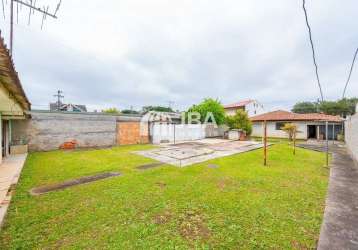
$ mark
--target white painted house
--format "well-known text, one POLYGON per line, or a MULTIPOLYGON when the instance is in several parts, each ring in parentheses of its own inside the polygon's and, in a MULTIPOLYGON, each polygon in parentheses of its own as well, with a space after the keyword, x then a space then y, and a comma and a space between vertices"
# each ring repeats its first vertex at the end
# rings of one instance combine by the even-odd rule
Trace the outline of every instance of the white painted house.
POLYGON ((267 124, 267 137, 283 138, 287 138, 287 133, 281 129, 286 123, 292 123, 296 124, 299 132, 296 138, 299 139, 325 139, 326 133, 325 125, 327 120, 329 122, 328 131, 328 139, 337 139, 337 134, 342 133, 343 127, 343 119, 338 116, 327 115, 319 113, 301 114, 289 112, 287 111, 279 110, 251 117, 250 119, 253 124, 253 130, 251 135, 261 137, 263 136, 264 128, 264 120, 267 124))
POLYGON ((247 112, 249 117, 257 115, 264 113, 264 110, 263 105, 258 102, 259 101, 248 99, 250 100, 246 100, 230 104, 226 105, 224 105, 224 108, 227 115, 231 116, 235 115, 235 114, 237 110, 243 110, 247 112))

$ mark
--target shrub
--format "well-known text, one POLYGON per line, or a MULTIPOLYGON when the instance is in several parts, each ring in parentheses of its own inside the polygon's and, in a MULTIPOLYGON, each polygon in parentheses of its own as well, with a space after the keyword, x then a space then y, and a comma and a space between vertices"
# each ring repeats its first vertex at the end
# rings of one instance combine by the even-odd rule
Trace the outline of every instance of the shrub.
POLYGON ((246 112, 242 110, 237 110, 234 116, 227 116, 226 118, 226 122, 227 126, 231 129, 240 129, 244 131, 247 135, 250 135, 252 132, 252 124, 246 112))
POLYGON ((297 126, 297 125, 292 123, 286 123, 281 129, 287 133, 290 141, 291 140, 292 140, 295 135, 296 137, 297 131, 298 133, 297 126))

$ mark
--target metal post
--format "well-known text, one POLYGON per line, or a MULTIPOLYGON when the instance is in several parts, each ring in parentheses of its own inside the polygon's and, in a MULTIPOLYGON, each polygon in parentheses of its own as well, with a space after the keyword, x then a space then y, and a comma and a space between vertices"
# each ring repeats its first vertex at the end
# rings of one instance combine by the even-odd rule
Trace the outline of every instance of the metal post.
POLYGON ((13 53, 13 1, 15 0, 10 0, 10 54, 12 57, 13 53))
POLYGON ((267 166, 267 123, 265 119, 264 124, 264 166, 267 166))
POLYGON ((294 129, 293 140, 293 153, 295 156, 296 152, 296 129, 294 129))
POLYGON ((333 122, 333 132, 332 130, 333 135, 333 139, 332 143, 334 144, 335 140, 335 125, 333 122))
POLYGON ((176 127, 175 123, 173 124, 174 130, 174 146, 176 142, 176 127))
POLYGON ((12 120, 9 120, 9 141, 11 147, 12 141, 12 120))
POLYGON ((326 121, 326 164, 327 168, 329 164, 329 150, 328 135, 328 121, 326 121))

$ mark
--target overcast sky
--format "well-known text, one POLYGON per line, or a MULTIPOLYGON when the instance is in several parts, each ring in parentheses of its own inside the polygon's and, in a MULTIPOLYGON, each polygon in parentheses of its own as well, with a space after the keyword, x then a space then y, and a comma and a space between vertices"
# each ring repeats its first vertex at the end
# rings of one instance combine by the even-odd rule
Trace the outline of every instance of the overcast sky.
MULTIPOLYGON (((32 16, 31 25, 27 26, 28 11, 20 11, 19 22, 15 27, 14 58, 24 88, 34 108, 46 109, 49 102, 54 101, 53 96, 58 89, 64 90, 65 102, 87 105, 91 110, 112 107, 122 109, 139 108, 145 105, 168 105, 168 101, 174 101, 174 108, 182 110, 206 97, 218 98, 224 104, 252 98, 262 102, 267 110, 282 108, 289 109, 296 101, 315 100, 320 96, 315 77, 307 31, 301 0, 219 0, 105 0, 63 0, 57 20, 47 19, 41 32, 41 15, 32 16)), ((307 8, 313 32, 324 96, 329 100, 341 97, 355 49, 358 45, 358 32, 357 28, 358 2, 354 0, 307 0, 307 8)), ((346 96, 358 95, 358 66, 353 74, 346 96)), ((2 33, 8 40, 8 10, 1 22, 2 33)), ((36 0, 42 5, 50 4, 50 10, 55 8, 58 0, 36 0)))

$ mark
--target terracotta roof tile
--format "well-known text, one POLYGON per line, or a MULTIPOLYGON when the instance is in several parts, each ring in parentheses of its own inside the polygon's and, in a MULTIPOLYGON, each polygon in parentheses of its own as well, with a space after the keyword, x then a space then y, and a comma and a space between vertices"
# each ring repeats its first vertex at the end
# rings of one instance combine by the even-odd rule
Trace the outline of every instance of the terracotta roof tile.
POLYGON ((342 118, 338 116, 328 115, 320 113, 316 113, 302 114, 294 113, 282 110, 278 110, 276 111, 270 112, 255 116, 254 116, 250 118, 252 122, 259 121, 311 121, 323 121, 338 122, 342 122, 343 120, 342 118))
POLYGON ((251 103, 255 101, 253 100, 245 100, 243 101, 242 101, 226 105, 224 105, 225 110, 226 109, 233 108, 242 107, 246 106, 246 105, 251 103))

